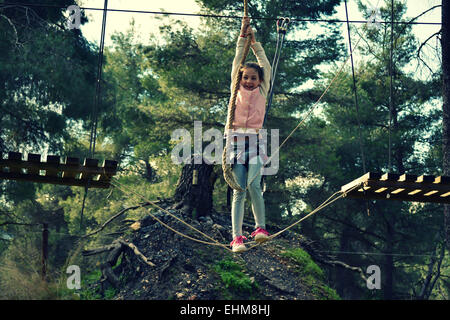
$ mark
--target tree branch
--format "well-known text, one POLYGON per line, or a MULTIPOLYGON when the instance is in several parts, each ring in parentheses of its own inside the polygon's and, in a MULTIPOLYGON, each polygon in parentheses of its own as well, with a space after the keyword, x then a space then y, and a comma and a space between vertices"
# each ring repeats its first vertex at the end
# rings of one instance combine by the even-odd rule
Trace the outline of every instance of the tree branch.
POLYGON ((395 39, 396 42, 398 39, 403 33, 408 25, 409 25, 422 16, 431 11, 437 8, 442 7, 442 5, 436 5, 432 7, 423 12, 417 16, 408 21, 403 27, 403 29, 399 32, 397 33, 398 35, 395 39))
POLYGON ((142 204, 126 208, 123 209, 116 214, 110 218, 98 229, 88 234, 83 236, 82 238, 86 238, 90 236, 94 235, 101 231, 110 223, 114 220, 122 215, 126 212, 130 210, 133 210, 150 205, 150 203, 142 203, 142 204))
POLYGON ((0 228, 1 226, 10 225, 15 225, 32 226, 36 226, 41 224, 37 223, 21 223, 13 221, 8 221, 0 223, 0 228))
POLYGON ((136 246, 132 243, 127 242, 123 240, 119 239, 118 242, 125 246, 129 247, 133 252, 136 255, 144 262, 148 265, 153 267, 157 266, 155 264, 151 262, 148 258, 143 255, 136 246))
POLYGON ((6 20, 8 21, 8 22, 11 26, 15 34, 15 44, 16 46, 19 45, 18 33, 16 28, 12 21, 6 16, 2 14, 0 14, 0 17, 2 17, 6 20))
POLYGON ((427 43, 430 40, 436 36, 437 36, 442 33, 442 29, 439 30, 439 31, 433 34, 424 41, 419 47, 417 53, 417 57, 419 61, 420 61, 430 70, 431 74, 435 74, 435 73, 427 63, 423 60, 421 56, 421 52, 423 48, 427 43))
POLYGON ((366 275, 361 267, 355 267, 347 264, 341 261, 333 260, 327 261, 329 260, 321 260, 322 263, 334 266, 338 266, 351 271, 359 273, 361 277, 364 281, 367 281, 366 275))

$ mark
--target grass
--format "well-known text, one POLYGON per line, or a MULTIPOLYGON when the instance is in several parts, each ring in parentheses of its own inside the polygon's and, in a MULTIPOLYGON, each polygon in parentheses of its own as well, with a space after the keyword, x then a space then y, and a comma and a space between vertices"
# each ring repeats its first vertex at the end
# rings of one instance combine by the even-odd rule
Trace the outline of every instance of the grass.
POLYGON ((308 253, 300 248, 296 248, 294 249, 289 249, 283 252, 282 251, 282 256, 289 258, 295 262, 299 267, 298 271, 302 274, 310 275, 316 278, 320 279, 324 279, 324 273, 322 269, 314 262, 308 253))
POLYGON ((259 289, 258 285, 253 278, 251 278, 248 274, 243 271, 243 266, 237 263, 229 258, 225 258, 215 263, 213 269, 220 277, 225 286, 228 291, 223 294, 229 298, 233 298, 234 295, 239 295, 243 294, 252 297, 259 289))
POLYGON ((310 288, 312 294, 319 299, 330 300, 339 300, 341 299, 335 290, 323 283, 325 279, 325 274, 323 270, 314 262, 309 254, 305 251, 300 248, 294 248, 292 249, 288 249, 282 252, 282 256, 289 258, 293 262, 299 267, 295 271, 300 274, 304 283, 310 288))
POLYGON ((81 279, 81 283, 80 298, 83 300, 98 300, 102 299, 101 295, 97 288, 93 287, 98 281, 100 279, 101 275, 101 271, 100 270, 96 270, 92 272, 82 276, 81 279))

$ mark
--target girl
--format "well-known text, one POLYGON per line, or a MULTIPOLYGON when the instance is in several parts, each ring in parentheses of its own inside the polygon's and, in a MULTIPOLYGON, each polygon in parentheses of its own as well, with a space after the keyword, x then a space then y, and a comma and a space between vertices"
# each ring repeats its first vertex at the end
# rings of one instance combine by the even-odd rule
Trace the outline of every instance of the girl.
MULTIPOLYGON (((247 188, 251 197, 252 209, 255 221, 255 230, 251 235, 258 243, 268 240, 269 234, 265 229, 265 207, 261 187, 261 176, 262 162, 259 156, 255 151, 257 147, 258 132, 262 127, 264 119, 267 95, 269 90, 270 82, 271 66, 260 43, 256 42, 254 32, 250 26, 250 21, 249 17, 243 17, 240 36, 237 42, 235 58, 233 62, 231 78, 232 83, 238 72, 242 73, 240 85, 236 100, 235 118, 232 124, 232 129, 225 133, 231 141, 232 145, 238 149, 236 153, 237 162, 233 164, 232 172, 235 179, 244 190, 247 188), (257 59, 257 63, 253 62, 247 63, 240 69, 240 63, 242 59, 246 37, 250 37, 252 51, 257 59)), ((230 245, 234 252, 241 252, 247 249, 242 241, 248 239, 242 235, 242 229, 246 192, 233 190, 232 213, 232 232, 233 240, 230 245)))

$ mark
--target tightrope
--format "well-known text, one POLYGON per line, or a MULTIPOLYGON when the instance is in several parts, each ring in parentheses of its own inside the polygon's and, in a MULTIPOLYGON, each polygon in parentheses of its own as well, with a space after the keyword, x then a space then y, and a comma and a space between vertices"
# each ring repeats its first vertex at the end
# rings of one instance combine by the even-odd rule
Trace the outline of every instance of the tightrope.
POLYGON ((230 251, 232 250, 228 248, 228 246, 220 243, 216 240, 189 224, 167 210, 158 205, 154 202, 148 199, 144 196, 140 194, 133 190, 126 187, 115 179, 113 178, 111 181, 111 185, 112 185, 119 190, 126 194, 130 194, 131 193, 139 197, 152 205, 185 225, 213 242, 209 242, 205 241, 195 238, 189 236, 173 228, 159 219, 159 218, 152 214, 148 208, 147 209, 149 212, 150 216, 162 225, 168 229, 183 237, 190 239, 190 240, 210 245, 220 246, 230 251))
MULTIPOLYGON (((223 248, 232 253, 232 251, 227 244, 223 244, 199 230, 170 212, 155 203, 139 193, 125 186, 114 178, 110 181, 112 186, 126 194, 134 194, 170 216, 211 241, 210 242, 189 236, 175 229, 167 224, 150 212, 150 209, 146 208, 149 212, 149 215, 163 226, 177 234, 190 240, 208 245, 218 246, 223 248)), ((355 189, 361 186, 357 185, 345 192, 340 191, 336 192, 315 209, 305 216, 275 234, 268 236, 270 241, 318 212, 341 198, 346 196, 346 193, 350 192, 355 189)), ((255 241, 250 241, 245 244, 250 245, 247 250, 249 250, 262 244, 255 241)))

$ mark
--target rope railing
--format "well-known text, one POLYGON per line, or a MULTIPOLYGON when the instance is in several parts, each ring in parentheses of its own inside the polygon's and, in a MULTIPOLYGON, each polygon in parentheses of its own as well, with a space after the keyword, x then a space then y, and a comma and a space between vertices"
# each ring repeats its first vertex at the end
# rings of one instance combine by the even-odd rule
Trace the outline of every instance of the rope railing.
MULTIPOLYGON (((166 223, 150 212, 148 208, 145 208, 148 210, 151 217, 163 226, 173 232, 183 237, 193 241, 207 245, 209 245, 221 247, 230 252, 232 251, 227 244, 224 244, 211 237, 180 218, 174 214, 158 205, 153 201, 150 200, 145 196, 134 190, 127 187, 116 179, 112 178, 111 185, 120 191, 127 195, 134 195, 149 203, 156 208, 185 225, 192 230, 211 241, 207 241, 192 237, 182 232, 177 230, 166 223)), ((306 215, 295 222, 274 234, 269 236, 269 240, 272 240, 317 213, 341 198, 345 197, 346 193, 362 186, 356 185, 345 192, 340 191, 336 192, 316 208, 306 215)), ((255 241, 250 241, 245 244, 249 245, 247 251, 262 244, 255 241)))

